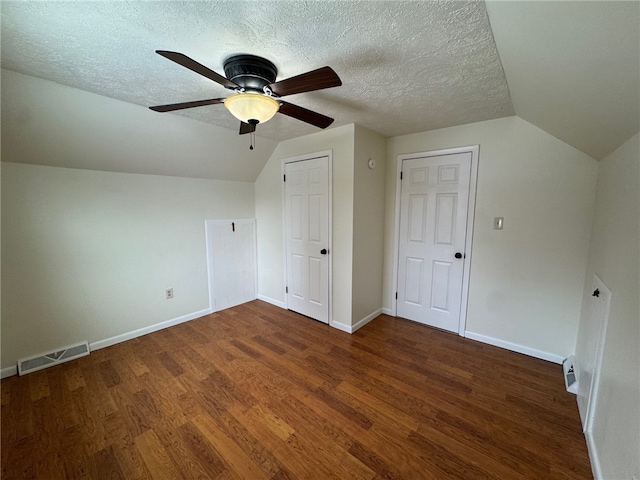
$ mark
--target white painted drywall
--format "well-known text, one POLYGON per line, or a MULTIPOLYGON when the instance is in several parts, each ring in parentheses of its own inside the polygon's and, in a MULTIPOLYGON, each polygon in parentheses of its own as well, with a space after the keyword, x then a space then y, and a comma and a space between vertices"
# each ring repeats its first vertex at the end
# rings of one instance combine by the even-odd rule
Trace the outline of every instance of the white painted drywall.
POLYGON ((252 218, 254 214, 253 183, 104 172, 11 163, 2 163, 2 368, 9 368, 20 358, 47 352, 83 340, 95 342, 209 308, 205 235, 205 220, 215 218, 252 218), (175 299, 165 300, 165 288, 174 288, 175 299))
MULTIPOLYGON (((586 307, 591 294, 590 288, 592 275, 596 273, 612 292, 611 303, 599 388, 595 393, 597 397, 590 454, 600 468, 601 478, 640 478, 640 267, 639 263, 640 237, 640 133, 636 135, 600 162, 595 209, 586 276, 584 287, 582 320, 586 321, 586 307)), ((576 352, 580 352, 586 340, 579 329, 576 352)))
POLYGON ((384 250, 384 196, 386 165, 386 139, 382 136, 356 124, 355 131, 354 177, 353 198, 353 260, 352 325, 381 310, 382 305, 383 262, 384 250), (369 158, 375 161, 375 169, 370 169, 368 165, 369 158))
POLYGON ((597 174, 596 161, 518 117, 501 119, 388 139, 387 150, 384 307, 391 308, 395 291, 392 278, 395 205, 395 176, 397 155, 479 144, 480 148, 476 205, 467 323, 467 332, 561 358, 574 352, 586 265, 597 174), (493 219, 497 216, 504 217, 504 230, 493 230, 493 219))
POLYGON ((278 142, 258 137, 255 150, 249 151, 249 135, 238 136, 238 131, 219 127, 171 113, 157 113, 143 107, 3 69, 2 74, 2 161, 129 173, 137 173, 254 182, 278 142))
POLYGON ((258 257, 258 296, 277 303, 284 303, 284 283, 285 275, 283 243, 282 182, 281 159, 329 150, 333 152, 333 174, 332 251, 330 252, 333 272, 332 297, 332 319, 343 324, 351 325, 352 266, 353 252, 353 188, 354 130, 355 126, 352 124, 281 142, 276 149, 260 174, 255 184, 258 257))
POLYGON ((640 1, 505 1, 486 1, 486 6, 495 40, 507 80, 516 115, 530 122, 599 160, 609 154, 636 133, 639 127, 640 91, 640 1))

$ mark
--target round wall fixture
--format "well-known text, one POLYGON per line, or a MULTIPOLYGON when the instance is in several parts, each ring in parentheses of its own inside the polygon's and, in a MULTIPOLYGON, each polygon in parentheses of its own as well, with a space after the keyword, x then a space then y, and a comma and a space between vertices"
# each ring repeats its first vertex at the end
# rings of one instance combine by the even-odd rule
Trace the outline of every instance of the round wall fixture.
POLYGON ((372 158, 371 157, 368 161, 368 165, 369 169, 374 169, 376 167, 376 163, 374 159, 372 158))

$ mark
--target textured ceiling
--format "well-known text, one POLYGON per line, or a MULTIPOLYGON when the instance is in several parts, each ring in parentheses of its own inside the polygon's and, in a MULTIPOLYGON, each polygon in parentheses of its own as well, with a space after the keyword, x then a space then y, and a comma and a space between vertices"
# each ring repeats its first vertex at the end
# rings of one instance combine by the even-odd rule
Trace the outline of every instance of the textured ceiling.
MULTIPOLYGON (((230 93, 224 88, 154 53, 156 49, 179 51, 223 75, 222 60, 235 53, 250 53, 268 58, 279 68, 279 80, 329 64, 344 81, 341 87, 287 97, 287 101, 336 118, 334 127, 355 122, 389 137, 514 115, 511 99, 483 2, 379 1, 267 2, 263 1, 127 2, 2 1, 2 67, 7 69, 143 106, 221 97, 230 93)), ((278 114, 274 119, 259 127, 258 135, 275 140, 283 140, 315 132, 317 128, 278 114)), ((182 115, 237 131, 238 123, 221 104, 162 115, 182 115)))

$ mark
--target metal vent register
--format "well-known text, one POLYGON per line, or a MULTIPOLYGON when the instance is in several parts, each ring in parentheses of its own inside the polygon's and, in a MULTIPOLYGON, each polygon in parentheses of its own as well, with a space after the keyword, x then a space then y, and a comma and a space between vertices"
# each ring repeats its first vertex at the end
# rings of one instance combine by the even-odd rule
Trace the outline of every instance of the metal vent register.
POLYGON ((55 365, 88 355, 90 352, 88 343, 86 340, 85 342, 67 347, 53 352, 21 360, 18 361, 18 373, 21 375, 33 372, 55 365))

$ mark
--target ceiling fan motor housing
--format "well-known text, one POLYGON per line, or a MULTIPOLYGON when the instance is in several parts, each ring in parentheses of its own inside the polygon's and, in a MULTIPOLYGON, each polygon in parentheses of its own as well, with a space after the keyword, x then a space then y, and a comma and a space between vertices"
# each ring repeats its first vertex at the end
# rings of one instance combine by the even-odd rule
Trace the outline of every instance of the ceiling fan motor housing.
POLYGON ((277 69, 273 63, 261 57, 243 54, 230 57, 224 61, 224 71, 226 77, 247 91, 263 93, 263 88, 275 82, 277 75, 277 69))
POLYGON ((327 66, 276 82, 278 72, 276 66, 267 59, 253 55, 241 54, 228 57, 223 63, 225 77, 181 53, 156 49, 156 53, 236 93, 225 98, 217 98, 148 107, 153 111, 166 112, 223 103, 232 115, 241 121, 240 134, 253 133, 258 123, 263 123, 279 113, 321 128, 326 128, 333 122, 332 118, 281 100, 280 97, 340 86, 342 82, 334 70, 327 66))

